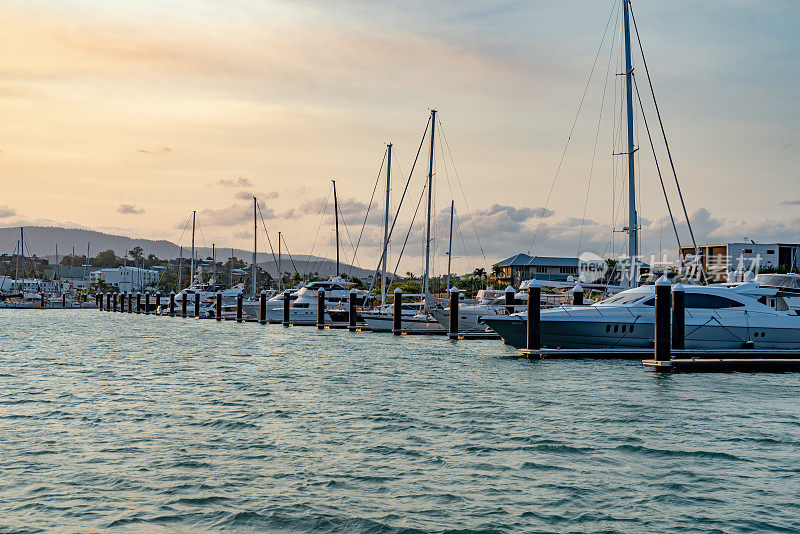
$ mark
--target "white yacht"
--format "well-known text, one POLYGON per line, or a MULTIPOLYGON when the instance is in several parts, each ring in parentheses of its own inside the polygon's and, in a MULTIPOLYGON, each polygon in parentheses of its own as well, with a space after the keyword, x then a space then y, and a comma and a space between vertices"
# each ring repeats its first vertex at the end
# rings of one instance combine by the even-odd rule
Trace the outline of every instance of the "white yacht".
MULTIPOLYGON (((290 322, 295 325, 313 325, 317 323, 318 301, 318 291, 323 288, 325 292, 326 309, 347 305, 351 289, 353 284, 338 277, 333 277, 326 281, 317 281, 309 283, 298 290, 290 294, 291 301, 290 308, 290 322)), ((272 323, 281 323, 283 319, 283 304, 284 296, 282 292, 271 299, 267 303, 267 320, 272 323)), ((363 306, 367 296, 367 290, 356 290, 356 301, 358 306, 363 306)), ((248 309, 248 313, 257 317, 259 313, 258 309, 252 310, 248 309)), ((326 313, 325 322, 331 322, 331 317, 326 313)))
MULTIPOLYGON (((791 311, 777 288, 765 287, 751 282, 702 286, 685 285, 686 327, 686 349, 718 349, 752 347, 759 349, 800 349, 800 318, 791 311)), ((541 341, 543 346, 557 348, 576 348, 651 347, 654 337, 654 286, 649 285, 627 290, 590 306, 565 306, 541 311, 541 341)), ((483 316, 483 320, 507 342, 517 348, 525 347, 527 313, 518 313, 505 316, 483 316)))

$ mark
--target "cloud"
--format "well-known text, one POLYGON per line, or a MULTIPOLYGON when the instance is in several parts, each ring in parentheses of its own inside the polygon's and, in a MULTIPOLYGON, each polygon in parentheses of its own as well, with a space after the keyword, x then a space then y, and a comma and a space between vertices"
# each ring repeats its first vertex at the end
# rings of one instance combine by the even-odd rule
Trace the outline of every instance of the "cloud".
POLYGON ((174 150, 168 146, 164 146, 154 150, 143 149, 139 149, 135 152, 142 154, 157 156, 165 155, 170 153, 174 150))
POLYGON ((800 205, 800 199, 795 199, 791 200, 785 200, 780 203, 782 205, 792 206, 796 205, 800 205))
MULTIPOLYGON (((201 225, 212 227, 230 227, 243 225, 245 221, 252 221, 253 212, 251 203, 244 204, 233 204, 223 208, 208 208, 198 211, 197 218, 201 225)), ((273 209, 266 207, 264 203, 259 201, 258 206, 264 219, 275 219, 276 215, 273 209)), ((178 227, 183 228, 183 223, 179 223, 178 227)))
POLYGON ((227 187, 252 187, 253 183, 247 178, 243 177, 238 177, 235 179, 221 179, 216 182, 216 185, 227 187))
POLYGON ((127 214, 136 215, 141 214, 145 212, 145 210, 141 208, 137 208, 134 204, 126 204, 124 203, 119 205, 116 211, 121 214, 127 214))
POLYGON ((15 209, 11 208, 6 205, 0 205, 0 219, 11 217, 17 215, 17 211, 15 209))

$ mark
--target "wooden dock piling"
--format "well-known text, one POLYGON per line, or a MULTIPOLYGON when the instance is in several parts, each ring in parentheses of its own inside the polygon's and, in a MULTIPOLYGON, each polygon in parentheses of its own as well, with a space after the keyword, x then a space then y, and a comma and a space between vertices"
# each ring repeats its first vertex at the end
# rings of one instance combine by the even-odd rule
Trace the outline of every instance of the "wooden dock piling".
POLYGON ((215 302, 215 317, 216 321, 222 321, 222 293, 219 291, 217 291, 215 297, 216 297, 215 302))
POLYGON ((259 309, 259 321, 262 325, 266 324, 267 320, 266 314, 267 312, 267 295, 266 290, 262 290, 260 294, 259 309))
POLYGON ((393 335, 402 335, 402 291, 400 287, 398 287, 394 290, 393 317, 393 335))
POLYGON ((526 336, 526 348, 530 350, 535 350, 541 348, 541 321, 540 317, 541 307, 541 285, 536 279, 532 279, 527 284, 528 290, 527 313, 526 336))
POLYGON ((243 315, 242 306, 243 296, 241 291, 237 293, 236 300, 236 321, 240 323, 243 321, 243 315))
POLYGON ((459 300, 460 292, 457 287, 453 286, 449 291, 449 308, 448 337, 452 340, 458 339, 459 300))
POLYGON ((506 312, 509 316, 514 313, 515 296, 515 290, 513 286, 510 285, 506 287, 504 295, 505 298, 506 312))
POLYGON ((136 308, 135 313, 140 314, 141 312, 141 292, 137 292, 136 297, 136 308))
POLYGON ((170 317, 174 317, 175 313, 175 292, 171 290, 169 298, 169 315, 170 317))
POLYGON ((283 321, 282 323, 284 327, 288 327, 290 324, 290 309, 291 299, 290 301, 291 290, 288 289, 284 291, 283 308, 283 321))
POLYGON ((325 328, 325 312, 326 314, 325 305, 325 292, 324 288, 320 288, 317 292, 317 329, 321 330, 325 328))
POLYGON ((349 295, 348 325, 348 330, 352 332, 356 331, 357 307, 356 308, 357 291, 355 288, 351 288, 349 295))
POLYGON ((577 284, 572 290, 572 304, 577 306, 584 305, 584 291, 581 285, 577 284))
POLYGON ((666 276, 662 275, 655 283, 655 312, 654 357, 656 361, 669 361, 671 357, 671 342, 672 344, 670 325, 671 319, 670 315, 671 307, 671 284, 666 276))

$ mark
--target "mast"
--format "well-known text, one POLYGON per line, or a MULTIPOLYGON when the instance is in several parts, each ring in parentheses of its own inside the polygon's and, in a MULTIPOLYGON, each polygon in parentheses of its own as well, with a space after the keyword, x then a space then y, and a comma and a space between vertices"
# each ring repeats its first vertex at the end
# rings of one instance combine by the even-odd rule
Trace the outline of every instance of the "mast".
POLYGON ((449 237, 448 252, 447 284, 448 291, 450 289, 451 277, 451 270, 452 248, 453 223, 454 211, 454 200, 451 200, 450 219, 449 237))
POLYGON ((381 291, 381 307, 385 307, 386 291, 386 277, 388 257, 388 242, 389 220, 390 198, 391 161, 392 153, 392 143, 387 144, 387 161, 386 184, 384 227, 384 234, 383 253, 381 262, 382 264, 381 291))
POLYGON ((234 250, 232 247, 231 249, 230 271, 230 288, 233 288, 233 272, 234 258, 235 260, 234 254, 234 250))
POLYGON ((281 254, 281 238, 282 240, 281 234, 282 234, 279 230, 278 235, 278 260, 277 267, 278 281, 278 285, 277 289, 280 291, 283 285, 282 281, 281 260, 282 259, 281 254))
POLYGON ((182 246, 180 246, 179 266, 178 273, 178 292, 180 292, 182 288, 182 261, 183 257, 182 246))
POLYGON ((20 246, 20 242, 18 241, 17 249, 17 253, 15 269, 15 285, 17 292, 19 289, 19 274, 20 254, 21 247, 20 246))
POLYGON ((339 277, 340 273, 340 262, 339 239, 339 221, 338 200, 336 190, 335 180, 332 180, 333 184, 334 207, 335 215, 335 223, 336 245, 336 276, 339 277))
POLYGON ((215 243, 212 243, 212 278, 214 282, 212 289, 216 289, 216 258, 215 243))
POLYGON ((256 214, 257 208, 257 201, 255 196, 253 196, 253 215, 254 235, 252 275, 252 294, 255 296, 257 292, 257 218, 256 214))
POLYGON ((85 283, 87 279, 87 272, 89 264, 90 250, 90 243, 87 243, 87 250, 86 261, 84 267, 84 272, 83 279, 85 283))
POLYGON ((57 273, 57 267, 59 264, 58 246, 56 242, 55 247, 55 261, 56 269, 54 270, 56 279, 60 279, 57 273))
POLYGON ((629 210, 628 223, 631 287, 636 287, 638 283, 636 274, 637 270, 636 266, 638 258, 638 230, 635 192, 634 123, 632 91, 632 81, 633 71, 631 57, 631 51, 629 17, 629 0, 623 0, 623 17, 626 71, 625 76, 626 84, 625 88, 626 94, 627 129, 628 183, 628 200, 629 210))
POLYGON ((21 225, 20 230, 20 256, 22 264, 22 269, 23 289, 24 289, 25 270, 24 259, 24 229, 21 225))
POLYGON ((193 211, 192 222, 192 230, 191 253, 190 276, 190 287, 194 286, 194 279, 195 275, 194 271, 195 265, 195 231, 196 211, 193 211))
POLYGON ((432 185, 434 162, 434 146, 435 132, 436 114, 437 112, 434 108, 431 112, 431 130, 430 145, 429 162, 427 205, 426 232, 425 257, 425 268, 423 284, 423 297, 427 302, 427 297, 429 286, 430 248, 431 213, 432 205, 432 185))

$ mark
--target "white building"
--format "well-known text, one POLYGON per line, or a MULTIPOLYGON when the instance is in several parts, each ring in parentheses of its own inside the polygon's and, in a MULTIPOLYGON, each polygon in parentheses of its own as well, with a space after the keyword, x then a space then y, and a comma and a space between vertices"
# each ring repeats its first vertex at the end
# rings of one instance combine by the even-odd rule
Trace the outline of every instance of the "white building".
POLYGON ((107 268, 92 272, 90 276, 93 284, 101 281, 105 283, 116 287, 123 292, 143 291, 149 288, 155 288, 159 278, 159 274, 156 270, 133 267, 122 266, 115 268, 107 268))
POLYGON ((0 276, 0 293, 12 293, 16 291, 20 291, 26 293, 34 293, 43 292, 53 294, 59 294, 69 287, 69 284, 61 281, 34 279, 27 278, 16 280, 12 277, 6 276, 0 276))
MULTIPOLYGON (((719 281, 727 281, 727 272, 738 270, 749 270, 757 272, 766 268, 771 269, 783 268, 793 270, 800 268, 800 244, 784 243, 769 243, 728 243, 704 245, 697 246, 702 266, 710 272, 712 280, 719 281)), ((684 246, 682 251, 688 259, 696 254, 694 248, 684 246)))

